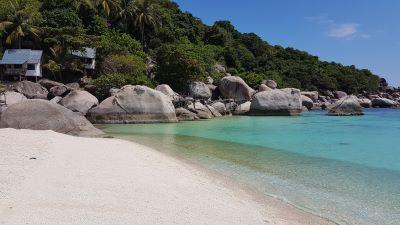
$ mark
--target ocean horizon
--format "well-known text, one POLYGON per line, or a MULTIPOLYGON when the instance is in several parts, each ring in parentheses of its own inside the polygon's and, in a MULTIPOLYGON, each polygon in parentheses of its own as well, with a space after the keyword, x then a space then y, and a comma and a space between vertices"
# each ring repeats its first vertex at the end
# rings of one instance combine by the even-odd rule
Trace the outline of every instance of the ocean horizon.
POLYGON ((366 116, 352 117, 331 117, 320 111, 308 112, 299 117, 257 117, 237 116, 198 122, 185 122, 174 124, 101 125, 101 129, 108 134, 118 138, 127 139, 182 158, 250 186, 262 193, 288 202, 306 211, 334 221, 339 224, 396 225, 400 219, 400 147, 397 141, 400 128, 400 110, 386 109, 366 109, 366 116))

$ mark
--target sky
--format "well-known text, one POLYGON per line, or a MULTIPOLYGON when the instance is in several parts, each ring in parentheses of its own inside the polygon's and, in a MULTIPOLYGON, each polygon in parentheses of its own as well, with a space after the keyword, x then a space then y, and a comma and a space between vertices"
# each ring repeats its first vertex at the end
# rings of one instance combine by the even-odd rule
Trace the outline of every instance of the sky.
POLYGON ((241 32, 247 33, 254 32, 273 45, 280 45, 286 47, 292 47, 306 51, 313 55, 319 56, 321 60, 338 62, 344 65, 353 65, 363 69, 369 69, 374 73, 387 79, 390 84, 396 87, 400 86, 400 0, 174 0, 180 5, 182 10, 189 12, 211 26, 216 20, 229 20, 241 32))

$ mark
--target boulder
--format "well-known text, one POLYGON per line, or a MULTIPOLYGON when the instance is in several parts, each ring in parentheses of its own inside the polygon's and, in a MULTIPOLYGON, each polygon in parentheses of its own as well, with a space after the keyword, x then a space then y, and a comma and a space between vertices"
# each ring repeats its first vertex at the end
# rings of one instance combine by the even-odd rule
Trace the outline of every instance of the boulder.
POLYGON ((206 80, 206 84, 211 84, 211 86, 214 82, 214 79, 212 77, 208 76, 206 80))
POLYGON ((340 91, 335 91, 334 93, 334 97, 338 98, 336 99, 341 99, 347 96, 348 96, 346 92, 340 91))
POLYGON ((176 101, 180 99, 181 98, 180 95, 173 91, 171 87, 169 85, 163 84, 161 85, 159 85, 154 89, 161 92, 170 98, 171 101, 176 101))
POLYGON ((214 67, 215 71, 219 73, 226 73, 226 69, 224 65, 220 64, 215 64, 214 67))
POLYGON ((60 105, 52 103, 46 100, 37 100, 27 100, 10 106, 2 113, 0 121, 0 128, 30 129, 33 130, 52 130, 56 132, 77 136, 92 137, 100 137, 104 135, 104 133, 96 128, 84 117, 75 113, 68 109, 60 105))
POLYGON ((264 84, 261 84, 259 87, 259 92, 268 91, 273 90, 273 89, 264 84))
POLYGON ((23 81, 13 84, 12 89, 15 91, 20 93, 24 95, 29 99, 47 99, 48 93, 47 89, 39 84, 29 81, 23 81))
POLYGON ((60 96, 64 97, 63 96, 67 95, 70 90, 67 86, 63 85, 59 85, 61 86, 55 86, 51 87, 49 91, 50 95, 50 97, 60 96))
POLYGON ((218 113, 220 112, 213 107, 209 105, 206 105, 206 106, 210 111, 214 117, 220 117, 223 115, 220 113, 218 113))
POLYGON ((117 94, 106 99, 96 107, 91 109, 87 114, 87 118, 94 123, 107 124, 121 124, 144 123, 169 122, 177 122, 174 106, 169 98, 162 93, 158 91, 145 86, 138 86, 128 85, 121 88, 121 89, 117 94))
POLYGON ((42 86, 46 88, 48 90, 50 90, 52 87, 57 86, 61 86, 65 85, 59 82, 54 81, 47 79, 41 79, 38 83, 42 86))
POLYGON ((245 102, 236 106, 235 110, 233 112, 234 115, 246 115, 248 114, 250 110, 251 103, 252 102, 248 101, 246 102, 245 102))
MULTIPOLYGON (((319 98, 319 93, 316 91, 313 91, 309 92, 301 92, 301 95, 305 96, 311 99, 314 103, 318 102, 319 98)), ((322 95, 321 97, 323 97, 322 95)))
POLYGON ((87 91, 92 94, 96 94, 96 92, 98 89, 96 85, 90 84, 88 84, 84 86, 84 90, 87 91))
POLYGON ((244 82, 242 78, 235 76, 227 76, 223 78, 222 78, 220 82, 219 89, 223 98, 228 99, 233 99, 240 102, 245 101, 249 101, 255 93, 255 91, 251 88, 244 82))
POLYGON ((366 98, 359 98, 358 100, 360 104, 363 108, 371 108, 372 106, 372 101, 366 98))
POLYGON ((212 95, 211 91, 206 84, 202 82, 194 81, 189 84, 189 96, 195 99, 210 99, 212 95))
POLYGON ((391 108, 396 106, 398 104, 394 101, 386 98, 375 98, 373 99, 372 100, 372 107, 381 108, 391 108))
POLYGON ((304 95, 301 95, 302 105, 303 106, 307 108, 309 110, 311 110, 313 108, 314 104, 313 100, 310 98, 304 95))
POLYGON ((3 94, 5 95, 1 94, 0 95, 0 103, 1 103, 7 106, 11 106, 11 105, 19 103, 28 99, 22 94, 17 92, 12 91, 8 91, 3 94))
POLYGON ((179 121, 191 121, 199 119, 199 117, 194 113, 184 108, 178 108, 174 111, 176 111, 176 116, 179 121))
POLYGON ((58 104, 62 99, 62 97, 60 96, 56 96, 50 100, 48 101, 55 104, 58 104))
POLYGON ((291 88, 286 89, 277 90, 279 89, 268 91, 260 92, 256 94, 251 102, 250 110, 249 114, 252 115, 291 115, 289 116, 296 115, 300 115, 302 111, 302 103, 301 99, 300 90, 291 88))
POLYGON ((261 83, 264 84, 270 88, 272 89, 276 89, 278 86, 276 82, 272 80, 266 80, 261 83))
POLYGON ((212 106, 212 107, 218 111, 221 115, 225 115, 228 114, 228 110, 226 108, 225 104, 221 102, 216 102, 210 105, 212 106))
POLYGON ((342 98, 333 105, 330 109, 328 113, 328 115, 333 116, 347 116, 364 115, 362 108, 357 97, 353 95, 349 95, 351 96, 346 96, 342 98))
POLYGON ((88 112, 88 110, 99 104, 99 102, 97 98, 88 92, 87 91, 79 90, 73 90, 58 103, 69 109, 75 112, 78 112, 85 116, 87 112, 88 112))
POLYGON ((66 84, 67 87, 74 90, 81 88, 80 87, 79 83, 75 82, 74 83, 70 83, 66 84))
POLYGON ((188 104, 188 109, 193 112, 197 114, 197 116, 201 119, 210 119, 214 117, 214 116, 210 109, 205 105, 199 102, 195 102, 194 105, 192 102, 189 106, 188 104))

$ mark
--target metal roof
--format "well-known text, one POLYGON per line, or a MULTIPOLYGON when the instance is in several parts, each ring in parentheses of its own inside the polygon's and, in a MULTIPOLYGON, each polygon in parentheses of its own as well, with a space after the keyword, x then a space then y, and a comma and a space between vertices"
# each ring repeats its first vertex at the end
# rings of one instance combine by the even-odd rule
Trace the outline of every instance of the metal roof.
POLYGON ((43 51, 39 50, 21 49, 7 49, 4 54, 3 58, 0 62, 0 64, 22 64, 26 63, 31 64, 36 64, 41 62, 43 51))
POLYGON ((78 57, 84 58, 95 59, 96 57, 96 50, 95 48, 91 48, 85 47, 83 51, 77 50, 72 51, 71 54, 78 57))

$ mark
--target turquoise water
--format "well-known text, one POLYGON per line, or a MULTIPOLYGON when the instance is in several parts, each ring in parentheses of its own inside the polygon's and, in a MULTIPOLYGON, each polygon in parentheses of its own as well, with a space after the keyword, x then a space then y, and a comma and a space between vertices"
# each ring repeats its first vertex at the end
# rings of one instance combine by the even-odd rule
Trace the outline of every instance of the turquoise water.
POLYGON ((255 187, 263 193, 277 197, 292 203, 298 207, 333 220, 341 224, 400 225, 400 110, 382 109, 366 110, 366 115, 361 117, 329 117, 320 112, 309 112, 300 117, 231 117, 198 122, 188 122, 176 124, 128 125, 112 125, 101 127, 104 131, 112 135, 135 141, 186 159, 255 187))

